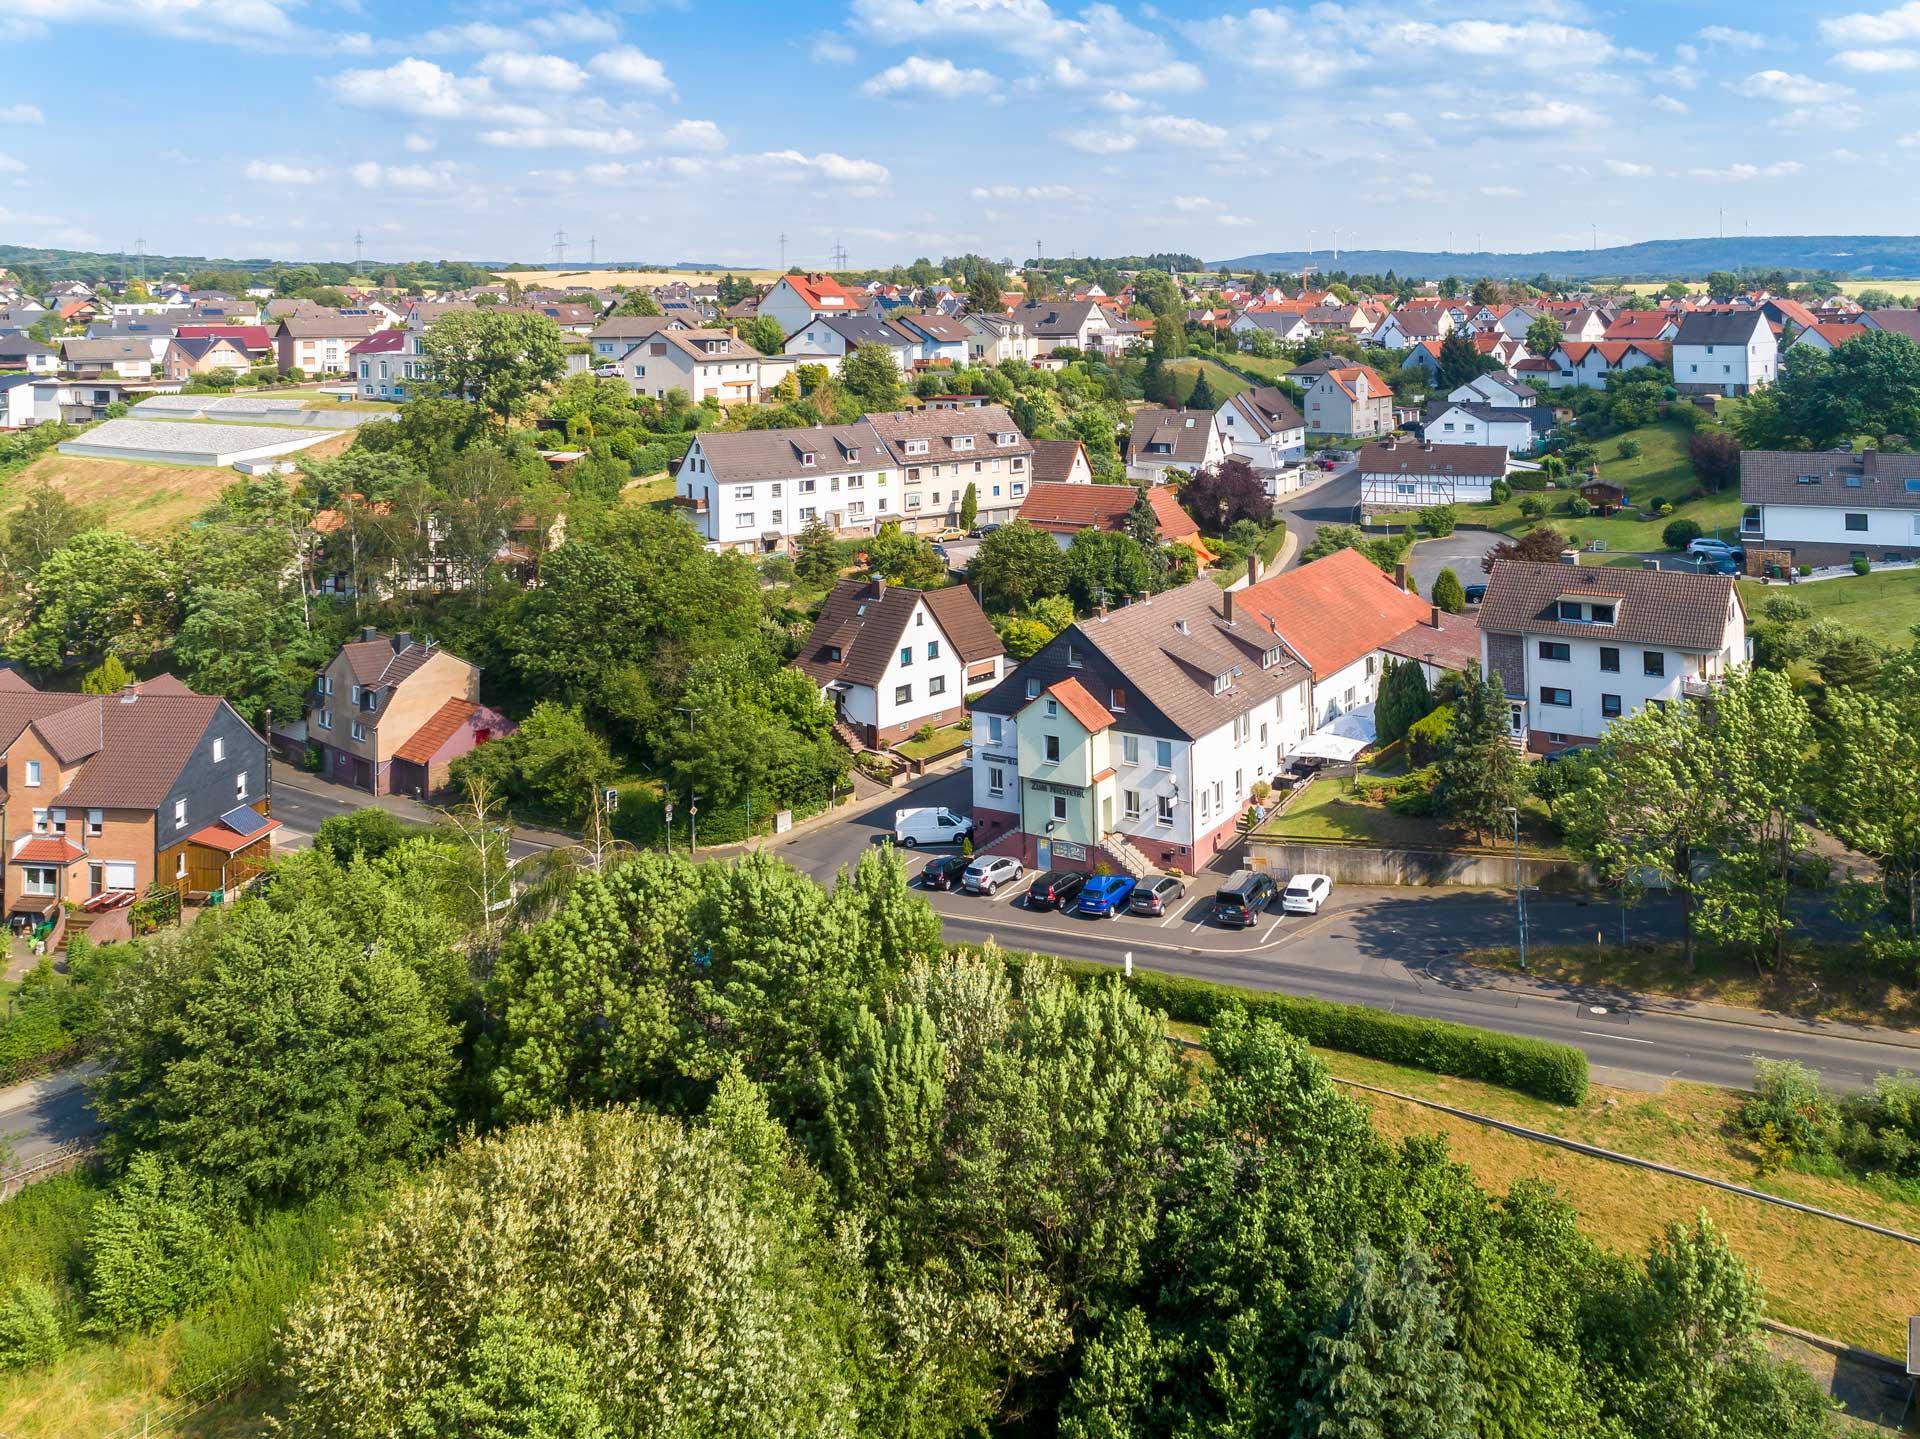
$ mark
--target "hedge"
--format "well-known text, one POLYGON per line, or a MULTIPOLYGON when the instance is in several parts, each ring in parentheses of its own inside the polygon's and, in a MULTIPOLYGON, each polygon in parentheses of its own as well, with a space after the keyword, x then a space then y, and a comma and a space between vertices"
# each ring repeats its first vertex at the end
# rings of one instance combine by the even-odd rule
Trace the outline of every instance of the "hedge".
MULTIPOLYGON (((1136 969, 1128 983, 1141 1002, 1178 1021, 1207 1025, 1225 1008, 1239 1008, 1253 1019, 1270 1019, 1309 1044, 1447 1075, 1493 1083, 1554 1102, 1578 1105, 1587 1095, 1589 1078, 1586 1054, 1572 1046, 1364 1007, 1235 987, 1136 969)), ((1066 960, 1065 970, 1077 978, 1118 977, 1113 967, 1088 961, 1066 960)))

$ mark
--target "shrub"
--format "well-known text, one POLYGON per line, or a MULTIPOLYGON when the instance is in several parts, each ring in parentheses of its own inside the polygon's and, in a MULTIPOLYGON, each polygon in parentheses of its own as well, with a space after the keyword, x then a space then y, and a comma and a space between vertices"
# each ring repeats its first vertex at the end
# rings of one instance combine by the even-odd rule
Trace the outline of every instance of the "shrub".
POLYGON ((1583 518, 1591 515, 1593 508, 1592 504, 1584 497, 1578 494, 1573 494, 1567 501, 1566 510, 1569 515, 1576 518, 1583 518))
POLYGON ((1870 562, 1864 557, 1857 557, 1851 561, 1851 567, 1854 574, 1864 576, 1870 572, 1870 562))
POLYGON ((1547 505, 1545 501, 1537 496, 1529 494, 1521 499, 1519 507, 1521 515, 1526 518, 1537 520, 1543 518, 1547 512, 1547 505))
POLYGON ((1505 502, 1511 498, 1514 488, 1504 479, 1494 480, 1490 488, 1490 497, 1492 502, 1497 504, 1505 502))
POLYGON ((1797 574, 1804 578, 1812 575, 1812 565, 1803 563, 1797 566, 1797 574))
POLYGON ((1130 981, 1120 981, 1111 968, 1084 961, 1067 961, 1064 968, 1081 980, 1128 983, 1140 1001, 1179 1021, 1210 1025, 1223 1011, 1242 1010, 1251 1021, 1270 1020, 1310 1044, 1449 1075, 1499 1084, 1554 1102, 1576 1104, 1584 1100, 1588 1085, 1588 1063, 1584 1053, 1570 1046, 1362 1007, 1214 984, 1194 979, 1136 970, 1130 981))
POLYGON ((49 1286, 38 1280, 19 1277, 0 1299, 0 1372, 25 1369, 47 1363, 59 1357, 66 1347, 66 1338, 61 1319, 59 1302, 49 1286))
POLYGON ((1444 567, 1435 579, 1430 598, 1444 611, 1451 614, 1459 614, 1464 612, 1466 605, 1464 586, 1455 571, 1450 567, 1444 567))
POLYGON ((1855 1121, 1848 1125, 1845 1145, 1848 1162, 1856 1168, 1885 1170, 1907 1178, 1920 1177, 1920 1081, 1909 1073, 1877 1075, 1871 1093, 1853 1100, 1849 1106, 1855 1121))
POLYGON ((1434 760, 1452 731, 1453 711, 1451 705, 1442 705, 1409 727, 1406 734, 1406 741, 1410 758, 1415 764, 1424 765, 1434 760))
POLYGON ((1691 542, 1702 534, 1702 527, 1698 522, 1689 518, 1684 518, 1671 521, 1662 530, 1662 542, 1667 548, 1678 551, 1684 551, 1691 542))
POLYGON ((1674 506, 1669 502, 1661 502, 1657 509, 1657 514, 1663 518, 1673 515, 1674 506))
POLYGON ((357 855, 373 860, 379 860, 404 841, 421 832, 389 811, 371 806, 347 814, 331 816, 321 822, 314 835, 313 846, 343 864, 348 863, 357 855))
POLYGON ((1833 1154, 1841 1134, 1839 1107, 1822 1086, 1816 1072, 1795 1061, 1755 1060, 1755 1092, 1742 1105, 1739 1118, 1742 1127, 1754 1137, 1798 1155, 1817 1157, 1833 1154))
POLYGON ((1417 517, 1420 525, 1434 538, 1450 536, 1457 527, 1458 517, 1456 507, 1450 504, 1439 504, 1419 509, 1417 517))
POLYGON ((1695 473, 1708 488, 1718 492, 1738 483, 1740 472, 1740 444, 1733 435, 1723 430, 1697 430, 1689 437, 1688 446, 1689 461, 1695 473))
POLYGON ((108 1335, 150 1329, 207 1295, 225 1275, 227 1256, 219 1237, 220 1224, 208 1186, 175 1162, 148 1151, 135 1155, 112 1195, 97 1209, 86 1243, 86 1290, 92 1314, 86 1327, 108 1335))
POLYGON ((1641 455, 1643 448, 1641 441, 1637 437, 1629 436, 1621 439, 1617 448, 1618 456, 1622 459, 1632 459, 1641 455))

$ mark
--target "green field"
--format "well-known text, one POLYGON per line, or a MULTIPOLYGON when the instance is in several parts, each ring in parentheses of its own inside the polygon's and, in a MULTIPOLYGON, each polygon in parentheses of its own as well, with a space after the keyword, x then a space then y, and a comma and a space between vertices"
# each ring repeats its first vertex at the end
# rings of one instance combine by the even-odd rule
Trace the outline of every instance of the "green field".
MULTIPOLYGON (((1883 644, 1901 648, 1914 641, 1913 627, 1920 623, 1920 570, 1894 570, 1801 583, 1784 592, 1811 610, 1813 620, 1830 619, 1883 644)), ((1767 596, 1759 586, 1750 586, 1744 591, 1750 614, 1767 596)))
POLYGON ((1202 372, 1206 374, 1216 400, 1222 401, 1251 387, 1248 381, 1210 360, 1196 356, 1169 361, 1167 367, 1173 375, 1180 404, 1184 405, 1195 387, 1202 372))
MULTIPOLYGON (((1260 836, 1268 839, 1343 842, 1395 848, 1478 848, 1467 835, 1448 829, 1432 818, 1398 813, 1387 804, 1370 802, 1357 792, 1353 777, 1324 777, 1313 780, 1284 811, 1269 818, 1259 829, 1260 836)), ((1523 853, 1558 856, 1565 853, 1547 820, 1544 804, 1531 798, 1521 811, 1523 853)), ((1510 847, 1496 844, 1495 848, 1511 853, 1510 847)))
POLYGON ((1295 368, 1295 361, 1284 358, 1263 358, 1248 354, 1235 354, 1231 362, 1239 368, 1271 380, 1283 377, 1295 368))

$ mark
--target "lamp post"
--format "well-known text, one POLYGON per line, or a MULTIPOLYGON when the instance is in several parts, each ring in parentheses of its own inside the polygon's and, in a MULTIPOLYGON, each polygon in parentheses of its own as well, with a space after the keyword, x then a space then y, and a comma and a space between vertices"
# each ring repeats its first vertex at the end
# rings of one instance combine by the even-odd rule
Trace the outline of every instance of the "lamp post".
POLYGON ((1519 961, 1523 972, 1528 972, 1527 953, 1527 932, 1524 897, 1525 889, 1522 879, 1520 848, 1520 830, 1517 806, 1505 806, 1502 811, 1511 817, 1513 827, 1514 849, 1514 866, 1516 898, 1516 914, 1519 961))
MULTIPOLYGON (((689 804, 688 808, 690 831, 689 856, 692 857, 697 847, 694 816, 698 813, 691 776, 689 782, 689 804)), ((703 711, 705 707, 693 706, 676 706, 677 711, 687 716, 689 730, 690 748, 694 732, 694 716, 703 711)), ((668 809, 670 835, 671 804, 668 809)))

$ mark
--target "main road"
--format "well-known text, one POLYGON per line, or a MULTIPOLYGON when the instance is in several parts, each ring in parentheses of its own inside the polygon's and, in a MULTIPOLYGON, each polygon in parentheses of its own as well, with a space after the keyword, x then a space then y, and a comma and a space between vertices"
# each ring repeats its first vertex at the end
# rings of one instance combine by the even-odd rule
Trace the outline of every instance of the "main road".
MULTIPOLYGON (((1836 1087, 1863 1088, 1880 1072, 1920 1068, 1920 1037, 1698 1006, 1636 1002, 1472 965, 1466 953, 1516 936, 1516 912, 1511 894, 1475 890, 1341 887, 1318 917, 1267 915, 1251 930, 1228 931, 1209 922, 1210 898, 1222 875, 1214 871, 1194 878, 1175 913, 1159 919, 1129 915, 1102 921, 1027 909, 1020 884, 991 897, 922 890, 943 921, 948 938, 1121 965, 1129 953, 1137 967, 1206 980, 1358 1004, 1567 1043, 1584 1050, 1605 1077, 1623 1081, 1674 1078, 1740 1087, 1752 1083, 1754 1058, 1795 1059, 1816 1068, 1836 1087)), ((863 805, 849 817, 799 836, 781 847, 782 856, 825 883, 869 847, 889 839, 896 808, 941 804, 964 813, 970 802, 968 771, 963 769, 863 805)), ((1585 899, 1529 895, 1528 935, 1534 945, 1617 944, 1623 916, 1617 907, 1585 899)), ((1676 907, 1650 901, 1627 915, 1630 938, 1677 933, 1676 907)), ((909 855, 909 872, 917 874, 928 856, 909 855)))

